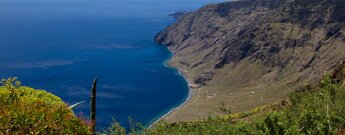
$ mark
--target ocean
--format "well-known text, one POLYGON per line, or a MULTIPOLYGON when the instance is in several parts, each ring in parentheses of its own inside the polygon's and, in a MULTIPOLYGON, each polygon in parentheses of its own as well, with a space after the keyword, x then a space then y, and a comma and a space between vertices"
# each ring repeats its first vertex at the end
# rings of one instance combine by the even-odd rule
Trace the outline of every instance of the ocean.
POLYGON ((90 91, 93 79, 98 76, 97 99, 97 128, 101 129, 109 126, 114 118, 128 128, 128 117, 145 125, 150 124, 172 109, 185 101, 188 96, 188 84, 176 69, 166 66, 165 62, 171 55, 167 48, 155 43, 153 38, 156 33, 175 21, 175 20, 167 14, 177 11, 189 11, 194 10, 207 3, 220 2, 213 0, 0 0, 0 78, 18 77, 22 84, 33 88, 46 90, 60 97, 68 104, 72 104, 82 101, 87 101, 73 110, 80 117, 88 117, 90 109, 90 91))

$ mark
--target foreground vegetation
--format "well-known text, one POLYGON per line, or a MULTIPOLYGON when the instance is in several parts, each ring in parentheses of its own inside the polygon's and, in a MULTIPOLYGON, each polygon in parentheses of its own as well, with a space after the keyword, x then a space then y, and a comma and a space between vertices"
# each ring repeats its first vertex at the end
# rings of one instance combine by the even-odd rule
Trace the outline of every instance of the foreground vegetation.
POLYGON ((4 85, 0 87, 0 134, 6 134, 10 135, 23 134, 76 134, 80 135, 89 134, 88 127, 86 123, 75 116, 71 109, 68 109, 68 107, 61 99, 54 95, 42 90, 35 90, 28 87, 20 86, 20 82, 13 78, 8 78, 10 79, 0 81, 4 85))
MULTIPOLYGON (((341 64, 332 76, 325 76, 319 83, 306 86, 291 94, 288 99, 283 100, 279 103, 256 108, 248 112, 225 115, 197 122, 183 122, 171 124, 163 122, 158 123, 153 128, 148 129, 130 119, 132 130, 128 131, 116 122, 110 127, 101 132, 105 134, 115 135, 136 134, 168 135, 197 134, 232 134, 236 135, 247 134, 251 134, 255 135, 260 134, 289 134, 293 135, 298 134, 344 134, 345 124, 345 64, 341 64)), ((0 87, 0 134, 84 134, 92 134, 88 130, 87 124, 75 117, 72 111, 57 97, 44 91, 40 91, 21 86, 19 82, 10 79, 1 81, 5 85, 0 87)))

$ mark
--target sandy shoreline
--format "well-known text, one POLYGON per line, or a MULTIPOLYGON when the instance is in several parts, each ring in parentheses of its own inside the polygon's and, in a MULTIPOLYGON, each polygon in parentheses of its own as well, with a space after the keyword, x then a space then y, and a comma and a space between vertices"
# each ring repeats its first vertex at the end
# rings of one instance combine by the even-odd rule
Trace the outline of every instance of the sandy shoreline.
POLYGON ((186 80, 188 87, 188 96, 184 102, 178 106, 173 108, 164 115, 163 115, 158 119, 154 122, 150 124, 149 129, 151 128, 157 123, 169 115, 173 112, 178 110, 189 102, 193 95, 193 90, 190 86, 190 84, 191 84, 189 79, 183 74, 183 71, 177 67, 172 65, 168 64, 170 60, 174 57, 174 52, 168 48, 168 49, 171 53, 172 54, 164 63, 165 66, 171 68, 177 69, 177 70, 179 74, 180 75, 186 80))

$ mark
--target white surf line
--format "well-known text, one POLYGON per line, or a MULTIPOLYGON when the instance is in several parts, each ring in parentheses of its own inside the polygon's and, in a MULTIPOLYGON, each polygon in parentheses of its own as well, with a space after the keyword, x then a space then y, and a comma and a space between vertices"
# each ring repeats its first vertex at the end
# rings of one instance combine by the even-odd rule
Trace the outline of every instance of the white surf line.
POLYGON ((180 108, 186 104, 190 99, 191 97, 192 91, 190 88, 189 91, 188 98, 180 105, 174 108, 173 108, 168 112, 153 123, 147 128, 149 129, 153 127, 153 125, 154 125, 163 119, 170 114, 176 110, 180 109, 180 108))
POLYGON ((151 124, 150 125, 148 128, 149 129, 153 127, 153 125, 154 125, 163 119, 174 111, 180 108, 186 104, 191 98, 192 94, 192 90, 189 85, 190 85, 190 81, 187 78, 181 71, 182 70, 176 67, 171 66, 168 64, 167 64, 170 59, 171 61, 171 59, 174 55, 173 51, 172 53, 172 56, 167 59, 164 63, 164 65, 170 68, 172 67, 173 68, 177 69, 179 74, 180 75, 185 79, 188 85, 188 96, 186 100, 181 104, 178 106, 173 108, 168 112, 164 115, 162 116, 154 122, 151 124))

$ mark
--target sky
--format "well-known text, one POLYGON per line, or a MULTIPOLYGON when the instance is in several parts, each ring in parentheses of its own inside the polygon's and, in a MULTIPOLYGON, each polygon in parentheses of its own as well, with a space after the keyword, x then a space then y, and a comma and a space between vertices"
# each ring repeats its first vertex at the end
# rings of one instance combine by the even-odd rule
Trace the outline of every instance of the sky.
POLYGON ((53 16, 56 17, 62 16, 62 17, 79 15, 77 16, 110 17, 139 17, 148 18, 154 16, 165 16, 169 13, 178 11, 182 11, 186 9, 197 9, 203 5, 214 2, 219 2, 224 0, 0 0, 0 19, 9 19, 13 18, 26 17, 34 17, 32 16, 46 17, 48 18, 53 16), (195 4, 196 2, 201 4, 195 4))

